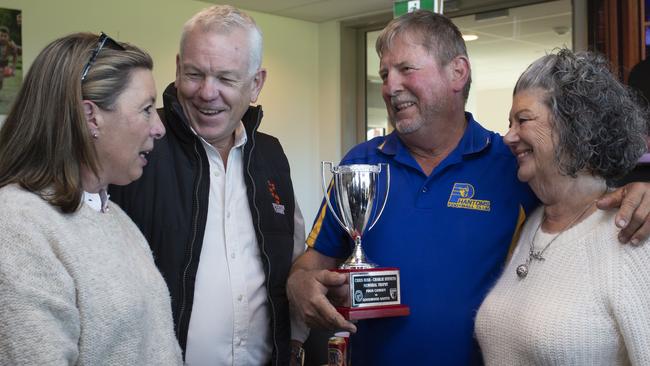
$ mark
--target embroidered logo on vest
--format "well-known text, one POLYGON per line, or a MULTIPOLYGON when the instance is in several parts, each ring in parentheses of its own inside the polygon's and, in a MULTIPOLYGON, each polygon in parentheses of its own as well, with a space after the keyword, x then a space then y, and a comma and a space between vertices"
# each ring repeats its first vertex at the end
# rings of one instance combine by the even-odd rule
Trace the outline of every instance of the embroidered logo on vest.
POLYGON ((267 188, 273 199, 272 205, 275 212, 279 214, 284 215, 285 213, 285 206, 281 204, 280 196, 278 195, 275 183, 271 180, 267 180, 267 188))
POLYGON ((488 200, 482 200, 472 199, 475 194, 475 189, 470 183, 454 183, 447 205, 448 207, 459 208, 483 211, 490 211, 490 206, 491 202, 488 200))

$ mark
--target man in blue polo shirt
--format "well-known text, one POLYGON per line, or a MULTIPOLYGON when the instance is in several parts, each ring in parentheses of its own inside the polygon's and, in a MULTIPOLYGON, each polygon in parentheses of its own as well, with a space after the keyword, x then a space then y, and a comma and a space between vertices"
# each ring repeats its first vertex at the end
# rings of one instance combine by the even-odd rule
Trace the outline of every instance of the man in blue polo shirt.
POLYGON ((347 300, 346 276, 324 270, 336 266, 337 259, 348 257, 351 251, 351 240, 323 204, 307 241, 310 248, 294 264, 286 287, 290 300, 310 325, 331 329, 344 329, 358 333, 351 338, 353 365, 464 365, 482 363, 473 334, 473 319, 481 301, 500 273, 510 245, 526 215, 536 206, 537 200, 527 186, 516 179, 517 165, 515 159, 498 134, 484 130, 464 108, 470 85, 470 65, 460 32, 446 17, 424 11, 417 11, 393 20, 383 31, 377 41, 383 95, 394 133, 356 146, 344 158, 340 164, 390 164, 390 196, 378 224, 363 237, 364 248, 369 258, 380 265, 400 268, 402 302, 410 307, 411 315, 404 317, 364 320, 355 325, 344 320, 331 304, 347 300))

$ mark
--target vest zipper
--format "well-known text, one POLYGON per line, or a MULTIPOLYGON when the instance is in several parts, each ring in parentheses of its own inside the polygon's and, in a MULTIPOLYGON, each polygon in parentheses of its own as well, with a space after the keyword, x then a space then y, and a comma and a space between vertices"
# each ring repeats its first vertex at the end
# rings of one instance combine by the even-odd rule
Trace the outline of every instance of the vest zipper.
POLYGON ((186 255, 188 255, 188 260, 183 272, 182 281, 181 304, 178 317, 178 328, 182 333, 183 325, 183 318, 187 301, 186 288, 188 270, 192 262, 193 254, 193 250, 195 243, 198 230, 198 219, 200 204, 198 194, 199 196, 199 189, 202 178, 203 163, 199 152, 197 146, 199 142, 195 140, 194 146, 194 150, 197 157, 198 165, 198 170, 197 183, 195 187, 193 198, 193 222, 191 239, 189 248, 186 247, 186 255))
POLYGON ((257 121, 251 133, 251 146, 247 160, 246 171, 252 186, 252 199, 253 205, 257 219, 255 228, 261 241, 259 244, 261 251, 267 263, 266 279, 265 283, 267 292, 267 299, 269 302, 271 310, 271 324, 273 347, 274 348, 272 354, 275 355, 274 365, 279 365, 279 350, 277 342, 276 329, 276 321, 277 323, 275 306, 272 299, 270 291, 270 283, 271 263, 265 248, 265 240, 260 225, 260 218, 259 209, 256 202, 256 185, 252 175, 250 166, 254 149, 256 144, 254 135, 258 128, 261 122, 260 114, 258 112, 257 121))

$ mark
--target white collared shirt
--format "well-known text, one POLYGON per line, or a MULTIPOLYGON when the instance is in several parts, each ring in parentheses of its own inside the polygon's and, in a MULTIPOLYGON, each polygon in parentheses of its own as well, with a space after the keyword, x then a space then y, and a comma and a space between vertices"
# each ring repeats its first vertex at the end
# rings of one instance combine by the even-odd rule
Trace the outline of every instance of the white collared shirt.
MULTIPOLYGON (((235 142, 229 153, 226 170, 218 150, 201 138, 209 160, 210 188, 207 222, 195 283, 193 306, 188 331, 186 353, 186 364, 190 366, 215 365, 261 365, 269 362, 272 350, 265 278, 260 252, 255 235, 243 173, 243 146, 248 139, 241 121, 235 132, 235 142)), ((304 251, 304 223, 297 205, 296 212, 302 226, 295 229, 299 237, 302 230, 302 239, 295 240, 294 258, 304 251)))
POLYGON ((97 193, 83 192, 82 201, 89 206, 95 210, 103 213, 108 210, 109 195, 106 189, 102 189, 97 193))

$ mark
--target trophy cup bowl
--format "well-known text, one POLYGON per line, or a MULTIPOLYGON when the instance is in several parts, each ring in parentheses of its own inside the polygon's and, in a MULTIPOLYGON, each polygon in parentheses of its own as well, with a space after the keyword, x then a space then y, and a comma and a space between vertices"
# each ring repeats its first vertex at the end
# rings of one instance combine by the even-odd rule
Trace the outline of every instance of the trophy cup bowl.
POLYGON ((399 270, 393 267, 379 267, 367 258, 362 247, 362 237, 367 231, 372 229, 379 219, 387 202, 390 184, 390 170, 388 164, 359 164, 333 166, 332 162, 322 162, 323 190, 328 207, 334 218, 350 236, 354 243, 352 254, 334 271, 347 274, 350 291, 350 305, 336 308, 346 319, 353 320, 382 317, 409 315, 409 308, 401 304, 399 270), (330 201, 326 186, 326 166, 328 166, 333 178, 338 215, 330 201), (383 165, 386 169, 386 188, 380 210, 377 198, 379 178, 383 165))

